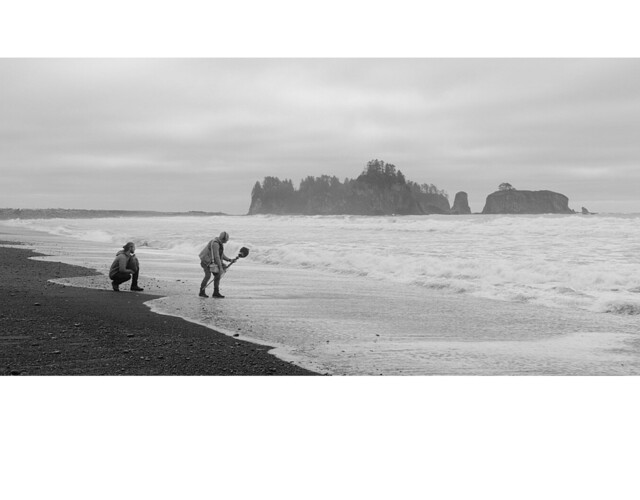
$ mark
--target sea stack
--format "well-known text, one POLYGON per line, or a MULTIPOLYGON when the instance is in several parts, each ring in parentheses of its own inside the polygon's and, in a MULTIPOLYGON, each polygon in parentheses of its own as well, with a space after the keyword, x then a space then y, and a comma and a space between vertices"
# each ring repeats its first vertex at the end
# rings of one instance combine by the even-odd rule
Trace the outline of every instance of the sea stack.
POLYGON ((458 192, 455 196, 454 203, 450 213, 455 215, 470 214, 471 212, 468 202, 468 196, 466 192, 458 192))
POLYGON ((559 193, 545 190, 539 191, 530 191, 511 189, 507 189, 493 192, 487 197, 485 206, 482 213, 485 214, 571 214, 575 212, 568 207, 568 197, 559 193))

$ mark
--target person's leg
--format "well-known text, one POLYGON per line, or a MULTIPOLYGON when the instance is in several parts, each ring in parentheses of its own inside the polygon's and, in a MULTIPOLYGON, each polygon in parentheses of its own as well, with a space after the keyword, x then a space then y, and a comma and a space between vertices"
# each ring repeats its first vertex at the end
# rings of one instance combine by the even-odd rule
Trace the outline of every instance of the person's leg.
POLYGON ((131 279, 131 274, 126 272, 118 272, 111 276, 112 282, 112 286, 114 291, 119 291, 119 285, 131 279))
POLYGON ((204 263, 201 260, 201 266, 203 269, 205 274, 204 278, 201 283, 200 289, 199 296, 208 297, 205 292, 205 289, 211 277, 211 272, 208 265, 204 263))
POLYGON ((140 266, 136 255, 131 255, 127 263, 127 268, 132 270, 136 272, 139 271, 140 266))
POLYGON ((214 275, 214 292, 212 295, 212 297, 220 298, 224 298, 224 296, 220 294, 219 290, 219 286, 221 278, 221 273, 217 273, 215 274, 214 275))
POLYGON ((143 288, 140 288, 138 285, 139 267, 140 269, 139 263, 137 258, 134 254, 129 260, 127 264, 127 268, 133 271, 132 277, 131 290, 134 291, 143 291, 143 288))
POLYGON ((131 274, 127 272, 119 272, 115 274, 115 276, 111 279, 114 281, 118 284, 120 284, 129 281, 131 278, 131 274))

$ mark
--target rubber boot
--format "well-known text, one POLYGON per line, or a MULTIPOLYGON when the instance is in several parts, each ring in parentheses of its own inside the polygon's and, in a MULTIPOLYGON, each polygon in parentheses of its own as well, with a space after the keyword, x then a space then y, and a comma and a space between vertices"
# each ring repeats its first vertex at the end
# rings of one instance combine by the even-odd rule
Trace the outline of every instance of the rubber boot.
POLYGON ((224 298, 224 295, 220 294, 219 289, 219 287, 214 287, 214 292, 211 297, 214 298, 224 298))
POLYGON ((130 289, 132 291, 143 291, 144 289, 138 286, 138 271, 136 271, 136 272, 132 274, 132 283, 130 289))

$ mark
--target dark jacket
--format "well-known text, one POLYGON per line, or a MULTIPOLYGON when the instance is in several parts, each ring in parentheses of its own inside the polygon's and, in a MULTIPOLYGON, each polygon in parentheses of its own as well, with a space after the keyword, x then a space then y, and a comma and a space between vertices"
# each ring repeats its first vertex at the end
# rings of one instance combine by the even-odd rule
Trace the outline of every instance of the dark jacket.
POLYGON ((125 272, 129 269, 133 269, 131 260, 135 256, 128 254, 123 250, 118 251, 109 271, 109 278, 112 279, 119 272, 125 272))
POLYGON ((208 242, 208 243, 201 251, 199 255, 200 259, 203 264, 208 265, 214 263, 221 267, 222 263, 222 260, 231 261, 224 253, 224 246, 218 237, 216 237, 208 242))

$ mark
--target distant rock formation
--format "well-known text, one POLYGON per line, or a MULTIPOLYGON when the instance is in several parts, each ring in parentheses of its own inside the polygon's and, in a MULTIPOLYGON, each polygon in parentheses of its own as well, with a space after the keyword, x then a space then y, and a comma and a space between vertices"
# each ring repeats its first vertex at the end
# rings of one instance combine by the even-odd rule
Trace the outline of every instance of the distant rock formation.
POLYGON ((456 193, 453 206, 451 209, 450 213, 455 215, 470 214, 471 210, 468 203, 468 196, 466 192, 460 192, 456 193))
POLYGON ((583 207, 581 209, 581 213, 584 215, 592 215, 596 213, 594 213, 589 211, 587 208, 583 207))
POLYGON ((575 212, 568 207, 568 197, 559 193, 545 190, 539 191, 531 191, 511 189, 506 189, 492 193, 487 197, 485 206, 482 212, 484 214, 544 214, 548 213, 557 214, 571 214, 575 212))
POLYGON ((443 194, 425 193, 418 193, 414 192, 412 196, 416 199, 417 209, 413 214, 450 214, 450 209, 449 201, 443 194))
POLYGON ((394 165, 378 160, 371 160, 361 175, 354 179, 345 179, 343 183, 335 176, 308 177, 302 180, 297 190, 290 179, 281 180, 276 177, 266 177, 262 183, 256 182, 253 189, 248 214, 355 215, 403 215, 450 214, 450 207, 447 194, 432 184, 418 184, 408 180, 404 176, 394 165))

